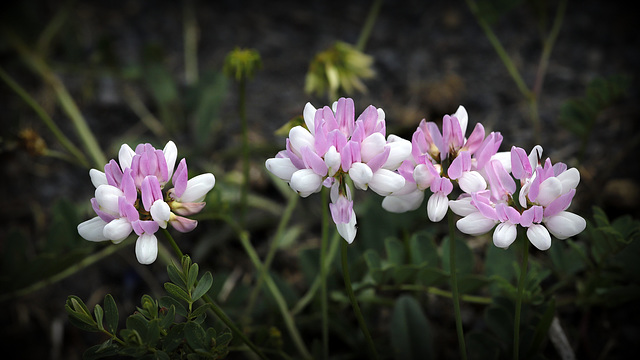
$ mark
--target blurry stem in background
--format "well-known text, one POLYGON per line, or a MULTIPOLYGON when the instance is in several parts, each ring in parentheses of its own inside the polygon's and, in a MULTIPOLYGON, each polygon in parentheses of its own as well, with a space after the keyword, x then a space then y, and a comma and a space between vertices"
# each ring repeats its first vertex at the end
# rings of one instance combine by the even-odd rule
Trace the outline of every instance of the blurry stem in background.
POLYGON ((553 26, 547 38, 543 39, 543 49, 536 76, 535 84, 532 91, 528 88, 513 62, 495 34, 491 29, 489 25, 481 15, 478 7, 474 0, 466 0, 468 6, 478 22, 483 31, 507 69, 522 94, 529 104, 531 120, 534 128, 534 140, 539 144, 541 133, 541 126, 538 109, 538 100, 541 94, 542 88, 548 65, 550 55, 560 30, 563 20, 567 4, 567 0, 560 1, 556 14, 553 26))
POLYGON ((0 67, 0 77, 12 90, 30 106, 49 129, 64 148, 84 167, 89 167, 89 164, 83 152, 74 145, 64 134, 47 113, 33 98, 0 67))
POLYGON ((379 359, 379 356, 372 338, 370 334, 364 318, 362 314, 353 290, 351 283, 348 265, 348 259, 347 255, 348 247, 348 243, 341 239, 341 256, 343 275, 345 286, 345 288, 352 306, 354 313, 358 321, 360 328, 364 335, 368 345, 371 355, 375 359, 379 359))
MULTIPOLYGON (((289 221, 298 202, 299 197, 296 193, 291 193, 288 199, 287 205, 281 217, 275 234, 271 242, 263 265, 266 271, 269 271, 272 262, 276 252, 280 245, 284 232, 289 221)), ((259 277, 256 284, 253 288, 248 300, 248 304, 245 310, 245 316, 249 316, 254 307, 263 285, 264 279, 259 277)))
POLYGON ((520 323, 522 303, 522 299, 523 295, 528 263, 529 241, 524 235, 522 237, 523 231, 519 231, 520 242, 522 247, 522 262, 518 284, 515 314, 514 321, 513 353, 513 359, 516 360, 519 358, 520 329, 520 323))
POLYGON ((198 26, 195 14, 193 0, 184 0, 183 15, 184 47, 184 55, 185 79, 186 85, 192 85, 198 83, 198 59, 197 54, 198 32, 198 26))
MULTIPOLYGON (((402 284, 400 285, 386 285, 378 287, 381 291, 414 291, 418 292, 423 291, 435 295, 449 298, 453 298, 453 294, 451 292, 440 289, 436 287, 430 286, 426 286, 414 284, 402 284)), ((493 300, 491 297, 476 296, 464 294, 460 296, 460 300, 470 303, 486 305, 492 304, 493 300)), ((367 288, 363 286, 360 290, 367 288)))
MULTIPOLYGON (((211 309, 222 322, 239 338, 261 358, 263 359, 267 359, 260 349, 247 338, 246 336, 224 312, 217 304, 217 303, 206 294, 202 298, 203 301, 209 304, 211 309)), ((170 233, 167 229, 162 229, 171 246, 178 257, 182 259, 184 255, 170 233)))
POLYGON ((454 214, 449 208, 447 214, 449 229, 449 243, 450 249, 449 253, 450 257, 449 264, 451 280, 452 298, 454 307, 454 311, 459 348, 461 359, 467 359, 467 354, 463 328, 462 324, 460 308, 460 296, 458 290, 456 256, 456 247, 454 214))
POLYGON ((243 76, 238 82, 238 110, 241 121, 242 133, 242 160, 243 180, 241 192, 241 223, 244 228, 246 220, 247 204, 247 199, 249 187, 250 165, 249 161, 250 153, 248 135, 248 127, 246 115, 246 80, 243 76))
POLYGON ((326 261, 328 236, 329 230, 329 218, 327 188, 323 187, 321 193, 322 225, 320 253, 320 260, 319 264, 320 268, 321 303, 322 325, 322 354, 324 359, 328 359, 329 355, 329 325, 327 287, 327 269, 324 265, 326 261))
POLYGON ((98 143, 73 99, 62 82, 53 71, 41 56, 28 49, 24 43, 14 34, 5 32, 4 34, 11 44, 26 63, 30 65, 35 72, 42 77, 45 82, 53 89, 56 94, 62 108, 72 121, 77 133, 93 161, 95 167, 100 168, 104 166, 107 162, 106 158, 100 148, 98 143))
POLYGON ((166 130, 162 124, 162 122, 155 117, 148 109, 135 91, 129 85, 124 85, 122 89, 124 94, 123 99, 135 114, 139 117, 141 121, 156 137, 163 138, 167 138, 166 130))
MULTIPOLYGON (((314 279, 312 284, 305 294, 296 304, 291 311, 292 315, 295 315, 301 312, 311 301, 314 297, 320 287, 321 279, 319 273, 314 279)), ((337 252, 338 246, 340 243, 338 240, 340 239, 339 234, 335 232, 330 241, 329 249, 324 264, 323 262, 324 271, 328 271, 327 270, 333 261, 337 252)))
POLYGON ((18 297, 26 295, 50 285, 62 280, 76 273, 127 246, 133 243, 129 242, 123 244, 123 246, 115 246, 113 245, 107 246, 95 253, 84 257, 79 261, 73 265, 47 278, 43 279, 24 288, 0 296, 0 302, 14 297, 18 297))
POLYGON ((358 41, 356 45, 356 49, 360 51, 364 52, 365 47, 377 18, 382 4, 382 0, 374 0, 359 36, 358 41))
POLYGON ((282 315, 285 325, 294 344, 303 359, 313 359, 303 340, 295 324, 293 317, 287 307, 285 299, 272 278, 260 260, 258 255, 249 238, 249 233, 242 228, 239 224, 226 214, 221 214, 221 218, 227 222, 234 230, 239 238, 242 245, 257 271, 264 281, 271 293, 282 315))

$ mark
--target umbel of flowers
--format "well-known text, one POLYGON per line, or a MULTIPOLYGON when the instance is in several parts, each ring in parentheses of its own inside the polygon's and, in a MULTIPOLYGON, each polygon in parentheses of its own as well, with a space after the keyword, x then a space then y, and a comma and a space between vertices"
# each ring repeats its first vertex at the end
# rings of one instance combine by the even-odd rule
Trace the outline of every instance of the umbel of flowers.
POLYGON ((455 114, 443 116, 441 133, 436 123, 422 120, 413 135, 411 156, 402 163, 398 171, 406 180, 403 188, 383 200, 382 207, 391 212, 400 213, 417 209, 422 204, 427 188, 432 192, 427 203, 427 213, 430 220, 436 222, 443 219, 448 210, 448 196, 453 190, 454 181, 462 191, 469 193, 486 189, 487 183, 483 174, 484 167, 490 160, 505 161, 506 155, 497 151, 503 139, 500 133, 492 132, 485 139, 485 130, 481 123, 477 123, 468 138, 465 137, 468 121, 468 114, 464 107, 460 105, 455 114))
POLYGON ((155 149, 151 144, 139 144, 134 150, 124 143, 120 148, 118 162, 112 159, 104 168, 104 172, 92 168, 89 173, 92 182, 95 187, 95 197, 91 199, 91 205, 97 216, 78 225, 78 232, 85 239, 91 241, 110 241, 118 243, 124 240, 134 231, 138 237, 135 248, 136 257, 141 264, 151 264, 156 260, 158 251, 155 233, 161 228, 166 228, 168 223, 181 232, 189 232, 197 226, 197 221, 184 217, 200 212, 205 205, 203 201, 206 195, 215 186, 215 177, 210 173, 202 174, 188 180, 186 160, 182 159, 174 170, 177 157, 177 146, 170 140, 162 150, 155 149), (173 187, 166 192, 166 186, 170 180, 173 187))
POLYGON ((307 102, 303 112, 304 124, 292 128, 286 141, 286 147, 273 158, 266 160, 266 168, 276 176, 288 182, 291 188, 303 198, 320 191, 323 186, 330 188, 330 211, 339 233, 350 244, 356 236, 356 217, 353 207, 352 193, 345 178, 350 178, 356 188, 363 190, 369 189, 383 196, 390 196, 405 186, 405 178, 396 171, 403 161, 411 155, 411 142, 394 135, 386 136, 385 114, 383 110, 369 105, 356 119, 354 103, 351 98, 341 98, 330 107, 326 106, 319 109, 307 102))
POLYGON ((547 250, 551 245, 551 233, 560 240, 577 235, 585 229, 586 221, 578 215, 567 211, 575 194, 580 178, 579 171, 575 168, 569 168, 563 163, 552 164, 549 158, 541 162, 543 148, 538 145, 527 155, 523 149, 513 146, 510 153, 510 163, 506 169, 502 162, 491 160, 485 170, 489 184, 488 189, 463 195, 458 199, 450 202, 451 210, 464 218, 457 221, 456 226, 464 233, 472 235, 480 235, 488 232, 495 227, 492 240, 497 247, 506 248, 515 241, 517 234, 517 225, 524 227, 529 241, 539 250, 547 250), (519 188, 514 179, 519 180, 519 188))

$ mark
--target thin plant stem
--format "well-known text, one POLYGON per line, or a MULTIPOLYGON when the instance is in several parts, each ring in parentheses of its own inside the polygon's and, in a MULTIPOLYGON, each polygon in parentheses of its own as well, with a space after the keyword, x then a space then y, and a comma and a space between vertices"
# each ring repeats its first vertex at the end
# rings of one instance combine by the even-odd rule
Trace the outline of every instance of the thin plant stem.
POLYGON ((322 332, 323 358, 328 360, 329 352, 329 320, 328 309, 327 286, 327 268, 325 265, 327 254, 327 247, 329 227, 329 216, 327 208, 328 198, 327 194, 328 190, 324 186, 321 192, 322 226, 320 253, 320 275, 321 296, 322 332))
MULTIPOLYGON (((307 292, 300 299, 291 310, 292 315, 295 315, 301 312, 314 298, 320 287, 320 273, 315 278, 307 292)), ((329 249, 324 264, 325 271, 328 271, 329 266, 333 263, 335 256, 337 253, 338 246, 340 243, 338 242, 339 234, 335 232, 330 241, 329 249)))
POLYGON ((360 34, 356 45, 356 49, 360 51, 364 51, 365 47, 377 18, 382 4, 382 0, 375 0, 371 7, 360 34))
POLYGON ((456 254, 455 226, 453 212, 449 209, 447 214, 449 229, 450 260, 449 262, 451 278, 452 299, 453 301, 457 335, 459 348, 461 359, 467 359, 467 354, 463 328, 462 324, 460 308, 460 297, 458 289, 457 277, 456 254))
MULTIPOLYGON (((449 291, 443 290, 439 288, 431 286, 426 286, 415 284, 401 284, 399 285, 389 285, 379 286, 378 288, 383 291, 408 291, 425 292, 430 294, 447 298, 453 298, 453 294, 449 291)), ((488 305, 493 304, 493 299, 490 297, 479 296, 469 295, 464 294, 460 296, 460 300, 466 302, 475 304, 488 305)))
POLYGON ((62 108, 69 117, 77 132, 85 148, 92 159, 95 167, 101 168, 107 161, 94 135, 91 131, 77 105, 60 79, 49 66, 42 57, 32 51, 14 34, 5 33, 7 38, 25 62, 29 64, 32 68, 54 91, 62 108))
POLYGON ((520 323, 523 293, 524 293, 524 285, 526 280, 526 276, 528 263, 529 245, 529 241, 525 237, 521 236, 522 254, 522 263, 518 285, 514 323, 513 353, 513 359, 517 360, 519 357, 520 329, 520 323))
POLYGON ((61 145, 84 167, 89 167, 89 164, 83 152, 74 145, 72 141, 69 140, 45 110, 30 96, 28 92, 15 81, 0 67, 0 78, 24 101, 33 109, 38 116, 49 129, 61 145))
MULTIPOLYGON (((26 295, 62 280, 105 258, 123 248, 127 246, 107 246, 95 253, 84 257, 79 261, 73 265, 49 277, 45 278, 26 287, 0 296, 0 302, 14 297, 18 297, 26 295)), ((127 243, 129 246, 131 243, 127 243)))
POLYGON ((244 76, 240 78, 238 85, 238 108, 242 129, 242 153, 243 159, 242 164, 243 176, 243 180, 241 192, 241 224, 245 226, 247 207, 247 202, 249 183, 250 164, 249 163, 250 152, 248 134, 248 127, 246 115, 246 80, 244 76))
POLYGON ((241 243, 248 255, 250 259, 264 280, 274 299, 280 311, 286 326, 297 350, 304 359, 313 359, 305 344, 295 324, 293 317, 287 307, 286 302, 282 294, 279 290, 273 279, 265 269, 259 258, 257 253, 251 243, 247 232, 241 229, 236 228, 241 243))
MULTIPOLYGON (((216 302, 212 298, 205 294, 202 298, 205 302, 209 304, 211 309, 222 322, 239 338, 262 359, 267 359, 261 350, 252 342, 248 338, 228 316, 224 312, 216 302)), ((181 259, 185 256, 167 229, 163 229, 163 231, 175 253, 181 259)))
POLYGON ((193 0, 188 0, 184 2, 183 12, 184 50, 185 74, 185 81, 187 85, 192 85, 198 82, 198 60, 197 53, 198 31, 198 27, 194 9, 194 4, 193 0))
POLYGON ((544 79, 549 63, 549 59, 562 25, 567 5, 567 0, 562 0, 558 5, 558 7, 552 28, 548 36, 544 41, 543 49, 540 60, 536 77, 536 81, 533 88, 533 93, 539 98, 544 80, 544 79))
POLYGON ((344 281, 346 290, 355 315, 359 324, 360 328, 364 335, 371 353, 374 359, 379 359, 379 356, 372 338, 370 334, 352 288, 351 283, 348 265, 348 256, 347 258, 348 244, 344 241, 341 240, 341 255, 343 274, 344 281))
MULTIPOLYGON (((272 240, 263 264, 266 271, 269 271, 272 262, 278 249, 282 239, 284 231, 296 207, 299 198, 297 194, 290 194, 287 205, 281 217, 275 235, 272 240)), ((248 317, 254 307, 260 293, 264 281, 263 277, 259 277, 256 284, 253 288, 248 301, 245 313, 248 317)))

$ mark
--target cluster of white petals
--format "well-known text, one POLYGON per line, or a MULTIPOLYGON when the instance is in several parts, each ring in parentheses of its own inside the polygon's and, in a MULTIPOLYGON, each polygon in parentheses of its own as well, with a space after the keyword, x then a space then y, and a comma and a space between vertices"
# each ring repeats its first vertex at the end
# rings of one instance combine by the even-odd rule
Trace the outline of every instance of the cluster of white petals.
POLYGON ((120 147, 118 162, 111 160, 104 168, 104 172, 93 169, 88 173, 95 188, 95 197, 91 199, 91 204, 97 216, 78 225, 78 232, 85 239, 91 241, 110 241, 118 243, 124 240, 134 231, 138 236, 135 249, 136 257, 141 264, 151 264, 156 260, 158 251, 156 233, 159 228, 166 228, 169 223, 179 232, 188 232, 196 227, 197 221, 184 217, 199 212, 205 205, 203 201, 206 195, 215 186, 215 177, 210 172, 188 179, 186 160, 182 158, 174 172, 177 155, 177 146, 170 140, 162 150, 158 150, 149 144, 139 144, 135 150, 125 144, 120 147), (174 187, 165 192, 165 185, 171 180, 174 187))

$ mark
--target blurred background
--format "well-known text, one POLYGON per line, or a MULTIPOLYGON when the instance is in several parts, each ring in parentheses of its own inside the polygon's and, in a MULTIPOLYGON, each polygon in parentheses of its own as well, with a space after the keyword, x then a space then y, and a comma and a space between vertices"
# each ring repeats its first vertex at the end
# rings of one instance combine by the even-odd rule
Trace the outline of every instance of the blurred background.
MULTIPOLYGON (((275 132, 300 114, 307 101, 318 107, 332 103, 325 92, 305 93, 305 80, 314 56, 340 41, 356 45, 373 2, 364 0, 346 1, 63 1, 31 0, 0 5, 0 65, 3 81, 0 85, 0 163, 2 176, 0 305, 0 339, 4 349, 11 347, 25 359, 79 359, 84 350, 104 339, 70 326, 63 306, 70 294, 81 296, 90 308, 111 292, 119 305, 121 315, 133 313, 142 293, 161 294, 168 252, 151 266, 138 265, 130 239, 118 247, 87 242, 77 235, 76 225, 92 216, 89 200, 94 194, 87 169, 96 167, 73 123, 67 92, 89 127, 107 159, 116 158, 120 145, 150 142, 158 149, 173 139, 193 174, 212 171, 218 182, 206 201, 211 212, 202 214, 198 228, 190 234, 176 236, 184 252, 215 275, 214 293, 226 292, 218 301, 231 315, 241 315, 255 272, 231 230, 214 216, 216 212, 237 212, 242 175, 240 159, 241 137, 237 82, 222 73, 226 56, 237 47, 258 51, 263 64, 246 85, 246 108, 251 146, 249 231, 260 254, 264 256, 287 197, 264 169, 264 161, 284 148, 285 136, 275 132), (71 159, 35 108, 45 113, 86 154, 86 164, 71 159)), ((503 133, 502 151, 514 145, 529 149, 539 142, 549 158, 580 168, 582 179, 571 209, 591 221, 595 205, 612 221, 619 218, 638 220, 640 213, 639 165, 640 136, 637 71, 640 60, 640 33, 635 30, 636 14, 616 2, 591 0, 568 2, 561 27, 551 51, 543 82, 538 74, 544 38, 553 26, 558 1, 479 1, 488 22, 529 88, 540 85, 537 101, 539 128, 531 120, 530 106, 464 1, 383 1, 363 52, 371 57, 374 76, 362 80, 367 91, 352 91, 357 115, 370 104, 385 109, 388 132, 409 138, 422 118, 435 122, 464 104, 469 114, 470 127, 481 121, 487 130, 503 133)), ((624 277, 628 298, 610 308, 607 296, 583 306, 565 305, 561 312, 572 346, 582 359, 617 358, 639 337, 637 278, 624 277)), ((300 200, 290 223, 289 242, 281 246, 272 267, 292 305, 308 287, 320 235, 320 196, 300 200)), ((407 215, 388 214, 379 209, 380 197, 355 191, 360 231, 354 247, 356 253, 370 247, 384 249, 384 243, 364 244, 369 235, 399 236, 429 227, 436 234, 446 231, 446 224, 428 224, 423 208, 407 215)), ((456 357, 456 342, 452 316, 438 315, 438 309, 449 312, 450 302, 442 301, 425 308, 443 348, 436 351, 440 358, 456 357)), ((280 317, 266 304, 254 315, 253 324, 279 326, 280 317)), ((314 316, 302 317, 303 332, 310 342, 319 336, 314 316)), ((574 296, 584 269, 579 268, 564 289, 569 297, 574 296)), ((482 308, 465 307, 468 325, 482 316, 482 308)), ((349 341, 336 339, 333 343, 352 359, 349 341)), ((479 257, 476 267, 482 267, 481 240, 471 248, 479 257)), ((385 315, 383 310, 377 332, 384 334, 385 315)), ((631 229, 624 239, 630 242, 638 233, 631 229)), ((339 265, 335 265, 335 282, 340 283, 339 265)))

